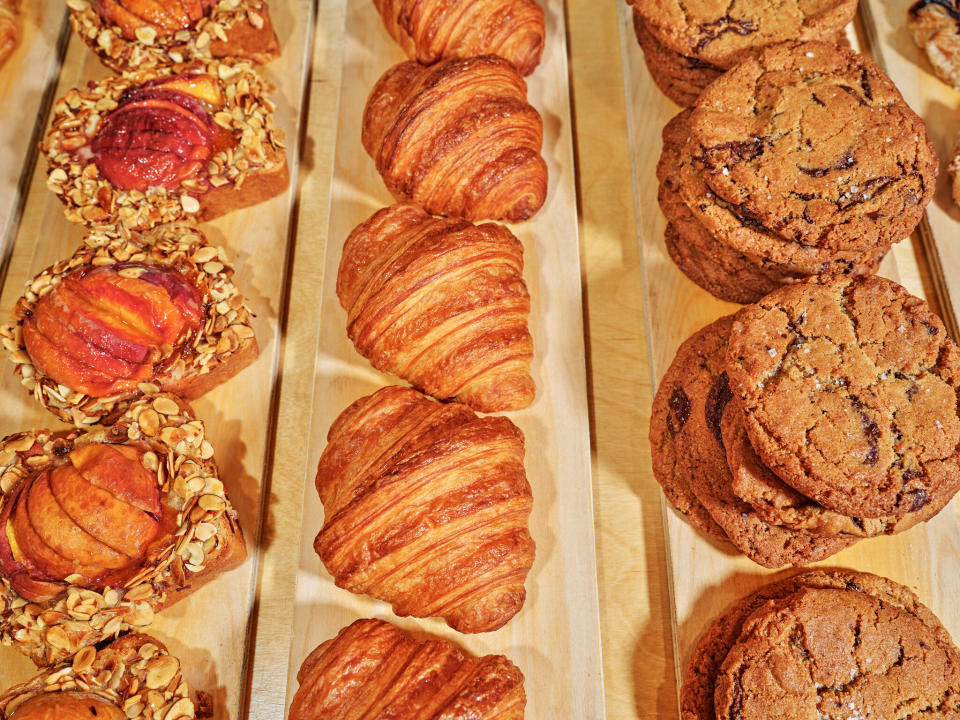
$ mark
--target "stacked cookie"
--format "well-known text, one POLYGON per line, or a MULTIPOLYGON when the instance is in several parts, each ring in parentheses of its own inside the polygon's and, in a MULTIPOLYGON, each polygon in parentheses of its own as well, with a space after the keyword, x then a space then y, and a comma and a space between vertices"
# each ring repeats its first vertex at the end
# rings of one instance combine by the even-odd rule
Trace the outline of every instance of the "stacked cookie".
POLYGON ((960 653, 940 621, 908 588, 873 574, 845 571, 810 571, 764 587, 741 601, 713 623, 702 638, 689 663, 681 693, 681 720, 750 720, 762 718, 911 718, 924 716, 955 717, 960 708, 960 653))
POLYGON ((668 221, 666 243, 670 255, 687 276, 719 298, 740 303, 753 302, 775 288, 799 278, 829 273, 872 274, 891 244, 910 235, 934 192, 938 163, 923 122, 907 105, 890 80, 871 59, 826 42, 786 43, 768 48, 725 73, 703 92, 692 107, 674 118, 663 131, 663 150, 657 170, 660 205, 668 221))
POLYGON ((853 19, 857 5, 856 0, 820 0, 810 3, 797 0, 775 3, 759 0, 743 0, 734 4, 688 0, 628 0, 633 8, 634 29, 653 80, 665 95, 680 105, 690 106, 707 85, 736 64, 765 47, 786 41, 828 38, 840 44, 844 42, 844 27, 853 19))
POLYGON ((836 276, 792 284, 702 329, 682 345, 657 392, 650 422, 655 474, 669 500, 697 526, 712 537, 725 537, 758 564, 768 567, 805 564, 827 557, 861 538, 901 532, 936 515, 960 488, 960 361, 956 345, 923 301, 884 278, 836 276))

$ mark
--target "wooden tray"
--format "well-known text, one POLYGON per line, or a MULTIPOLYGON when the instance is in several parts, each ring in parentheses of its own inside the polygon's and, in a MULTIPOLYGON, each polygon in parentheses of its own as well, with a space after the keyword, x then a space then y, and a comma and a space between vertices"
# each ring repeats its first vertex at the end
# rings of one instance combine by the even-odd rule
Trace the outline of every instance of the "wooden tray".
MULTIPOLYGON (((629 6, 620 2, 620 16, 631 149, 633 160, 637 234, 644 271, 646 316, 652 378, 657 381, 669 366, 679 345, 695 331, 719 317, 735 311, 739 306, 719 301, 687 279, 671 261, 663 244, 665 221, 658 205, 655 167, 661 151, 661 128, 680 110, 654 86, 635 38, 629 6)), ((726 544, 712 541, 689 525, 661 496, 671 597, 675 663, 678 690, 693 648, 707 626, 733 602, 758 587, 795 571, 769 571, 755 564, 726 544)), ((849 568, 881 574, 913 588, 955 637, 960 637, 960 607, 955 600, 960 584, 956 570, 960 557, 960 527, 957 522, 960 505, 955 500, 932 521, 897 536, 867 539, 819 564, 824 566, 849 568)), ((918 241, 909 239, 893 247, 878 273, 901 283, 911 292, 924 297, 925 259, 918 241)), ((857 32, 850 32, 851 43, 864 47, 863 24, 857 23, 857 32)), ((953 278, 960 278, 960 265, 953 265, 953 278)), ((646 481, 656 483, 651 470, 646 481)), ((888 3, 870 3, 877 8, 888 3)), ((948 327, 955 320, 948 316, 948 327)))
MULTIPOLYGON (((256 613, 255 597, 261 533, 268 497, 263 479, 272 452, 275 383, 279 370, 281 314, 286 304, 289 247, 292 243, 290 218, 296 195, 296 181, 287 192, 269 202, 228 215, 201 227, 213 243, 224 246, 236 269, 235 280, 257 315, 254 326, 261 349, 260 358, 242 373, 193 404, 199 418, 205 422, 226 489, 242 520, 250 556, 246 563, 160 615, 148 631, 158 637, 184 662, 185 676, 192 687, 205 690, 213 696, 217 719, 245 715, 245 680, 254 652, 249 642, 256 613)), ((60 202, 45 186, 46 161, 40 160, 32 176, 24 215, 0 298, 3 314, 8 313, 28 280, 40 270, 73 252, 84 231, 65 220, 60 202)), ((303 102, 314 23, 314 3, 309 0, 272 4, 271 13, 284 55, 261 70, 278 89, 269 96, 277 104, 277 120, 287 133, 287 157, 292 178, 297 178, 303 102)), ((0 401, 5 409, 0 419, 0 436, 28 427, 57 427, 55 419, 31 399, 11 375, 11 366, 4 361, 0 384, 0 401)), ((55 97, 77 84, 109 75, 93 54, 77 37, 71 37, 55 97)), ((24 680, 36 673, 31 663, 12 648, 0 647, 0 689, 24 680)), ((46 9, 63 7, 58 0, 48 0, 46 9)))
POLYGON ((9 250, 17 228, 35 156, 57 80, 70 29, 65 6, 61 3, 21 2, 21 32, 19 44, 0 69, 0 280, 7 263, 9 250))
POLYGON ((303 513, 286 702, 297 689, 295 675, 307 653, 358 617, 377 616, 429 635, 447 638, 473 654, 504 653, 526 674, 527 717, 595 719, 603 716, 593 520, 576 208, 563 2, 546 2, 548 41, 542 64, 528 80, 529 100, 544 115, 544 153, 551 177, 546 205, 532 221, 512 228, 525 245, 525 276, 532 298, 531 324, 536 348, 533 370, 539 393, 531 409, 509 415, 526 434, 526 468, 535 495, 531 531, 537 543, 537 559, 528 580, 525 608, 502 630, 484 635, 460 635, 438 620, 397 619, 387 605, 336 588, 311 547, 322 524, 323 510, 314 487, 314 473, 331 421, 352 401, 398 379, 375 372, 353 348, 346 336, 345 317, 334 292, 341 245, 353 227, 392 200, 360 143, 360 118, 369 91, 383 71, 406 58, 387 34, 375 9, 367 0, 351 0, 346 5, 333 188, 322 283, 318 352, 313 380, 313 413, 302 421, 308 455, 302 479, 303 513))

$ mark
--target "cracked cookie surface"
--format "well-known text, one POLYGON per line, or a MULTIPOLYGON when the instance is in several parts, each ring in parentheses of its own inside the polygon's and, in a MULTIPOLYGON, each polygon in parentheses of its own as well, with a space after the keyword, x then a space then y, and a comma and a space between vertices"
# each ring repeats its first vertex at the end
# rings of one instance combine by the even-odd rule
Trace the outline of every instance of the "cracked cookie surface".
POLYGON ((908 107, 894 85, 871 59, 825 42, 788 43, 769 48, 726 73, 700 95, 690 117, 691 139, 700 149, 694 160, 706 183, 721 198, 740 209, 742 215, 789 240, 809 246, 838 249, 861 249, 899 242, 915 228, 934 191, 939 164, 922 120, 908 107))
POLYGON ((751 444, 765 464, 788 484, 827 508, 854 517, 872 518, 918 511, 932 501, 940 503, 954 494, 960 484, 960 414, 958 410, 960 363, 957 346, 925 303, 888 279, 871 277, 812 280, 784 287, 738 312, 733 323, 726 367, 733 393, 737 396, 751 444))
POLYGON ((722 445, 720 422, 731 396, 722 367, 731 325, 731 315, 715 322, 700 332, 689 342, 693 352, 683 367, 684 390, 689 402, 689 410, 683 433, 677 436, 675 450, 677 464, 693 493, 735 546, 752 560, 767 568, 804 564, 828 557, 854 542, 855 538, 819 536, 808 532, 792 530, 764 522, 752 508, 734 495, 731 486, 731 477, 722 445))
POLYGON ((714 694, 717 720, 740 720, 821 718, 825 720, 866 717, 882 720, 904 720, 925 716, 942 718, 957 717, 960 712, 960 654, 938 621, 929 621, 867 592, 846 589, 804 587, 786 598, 768 601, 745 622, 740 637, 728 653, 718 675, 714 694))
POLYGON ((728 654, 740 636, 745 623, 751 615, 770 601, 785 598, 804 588, 826 588, 841 589, 864 593, 879 599, 912 615, 929 627, 942 629, 937 619, 908 588, 885 578, 871 574, 846 570, 826 570, 816 569, 803 572, 764 586, 739 601, 711 624, 699 641, 687 665, 680 693, 680 720, 716 720, 715 693, 719 672, 728 654))
POLYGON ((631 4, 661 43, 680 54, 695 57, 722 68, 728 68, 742 60, 744 51, 790 40, 829 37, 836 35, 853 19, 857 5, 856 0, 630 0, 631 4))
POLYGON ((744 207, 727 202, 712 190, 694 163, 694 155, 700 151, 691 138, 689 122, 692 111, 688 109, 671 120, 663 130, 663 149, 657 168, 657 177, 661 184, 661 207, 668 219, 679 228, 684 222, 679 202, 686 206, 687 216, 701 225, 707 234, 716 240, 716 245, 732 248, 766 269, 786 276, 801 277, 826 273, 867 274, 873 271, 890 246, 865 243, 862 247, 840 250, 812 246, 792 241, 765 227, 750 215, 744 207), (664 202, 664 198, 674 201, 672 205, 664 202))
POLYGON ((765 521, 790 528, 826 535, 850 535, 858 537, 871 537, 902 532, 920 522, 925 521, 937 514, 950 499, 947 495, 936 496, 922 508, 904 515, 875 518, 850 517, 825 508, 786 484, 762 462, 750 444, 739 409, 731 407, 723 416, 721 428, 728 463, 733 478, 732 487, 737 497, 750 504, 765 521))
POLYGON ((693 406, 689 392, 690 369, 700 364, 700 356, 705 350, 709 351, 713 334, 712 328, 720 322, 728 333, 730 318, 724 318, 698 332, 680 346, 673 362, 660 381, 652 407, 649 434, 654 475, 667 498, 676 509, 688 518, 693 525, 711 537, 726 541, 726 535, 713 519, 691 490, 688 478, 678 462, 677 453, 678 438, 686 432, 693 406))

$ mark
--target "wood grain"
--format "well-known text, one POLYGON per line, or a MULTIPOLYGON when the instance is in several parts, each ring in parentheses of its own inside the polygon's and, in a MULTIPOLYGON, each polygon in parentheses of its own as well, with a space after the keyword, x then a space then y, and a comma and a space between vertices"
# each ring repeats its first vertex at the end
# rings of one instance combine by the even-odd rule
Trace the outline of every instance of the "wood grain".
POLYGON ((36 146, 44 126, 46 107, 52 99, 69 30, 66 9, 62 3, 22 2, 20 6, 21 34, 19 44, 0 69, 0 280, 7 263, 8 252, 13 242, 30 177, 30 169, 36 154, 36 146))
MULTIPOLYGON (((660 133, 667 121, 679 110, 653 84, 635 39, 629 9, 621 4, 620 27, 623 40, 629 132, 633 159, 637 230, 644 276, 651 376, 657 380, 669 365, 679 344, 695 331, 720 316, 735 311, 739 306, 717 300, 684 277, 668 257, 663 241, 665 221, 658 206, 654 170, 661 148, 660 133)), ((733 602, 754 589, 792 571, 771 572, 756 565, 726 545, 712 541, 695 530, 661 498, 666 540, 666 561, 670 584, 677 689, 694 645, 707 625, 733 602)), ((869 539, 828 559, 820 565, 846 567, 884 575, 912 587, 955 636, 960 635, 960 608, 954 600, 958 589, 955 568, 960 557, 960 530, 957 523, 958 502, 953 503, 931 522, 898 536, 869 539)), ((904 284, 910 291, 923 297, 928 273, 918 240, 907 240, 895 246, 878 273, 904 284)), ((855 46, 865 41, 862 27, 849 35, 855 46)), ((648 468, 647 484, 656 484, 648 468)))
MULTIPOLYGON (((296 192, 296 186, 265 204, 230 214, 201 227, 213 243, 224 246, 237 271, 235 279, 256 314, 254 326, 262 352, 258 360, 233 379, 194 403, 195 412, 205 423, 227 492, 240 514, 250 556, 242 568, 225 575, 162 614, 150 628, 183 662, 189 684, 212 694, 217 718, 240 717, 252 616, 255 612, 255 587, 260 553, 258 547, 265 503, 262 480, 272 441, 275 379, 278 373, 281 312, 286 299, 290 215, 296 192)), ((0 301, 0 307, 8 313, 27 281, 38 271, 72 252, 82 235, 82 229, 65 221, 59 200, 45 188, 45 164, 37 164, 0 301)), ((264 68, 263 75, 278 88, 270 97, 276 103, 278 123, 288 132, 287 152, 293 178, 296 174, 313 2, 307 0, 274 4, 272 16, 283 50, 282 57, 264 68)), ((56 426, 53 416, 40 408, 12 378, 9 365, 4 363, 0 394, 5 411, 0 419, 0 435, 26 428, 56 426)), ((71 38, 55 97, 79 83, 106 76, 108 72, 79 39, 71 38)), ((0 688, 31 677, 35 670, 14 649, 0 647, 0 688)))
POLYGON ((302 538, 295 600, 293 650, 290 657, 288 698, 296 689, 295 673, 310 650, 358 617, 384 617, 418 633, 446 637, 473 654, 503 653, 526 674, 527 717, 601 718, 602 702, 594 540, 576 211, 563 10, 562 2, 546 3, 548 40, 542 64, 528 80, 528 99, 543 114, 545 131, 544 154, 550 169, 550 187, 545 207, 532 221, 512 228, 525 245, 525 276, 532 298, 531 325, 536 351, 533 369, 539 395, 530 409, 509 415, 524 431, 527 441, 526 468, 535 495, 531 531, 537 544, 537 559, 527 583, 526 607, 504 629, 484 635, 460 636, 438 620, 396 620, 386 605, 336 588, 311 547, 324 513, 313 485, 315 468, 331 421, 353 400, 397 379, 377 373, 356 353, 345 334, 345 316, 333 292, 341 244, 353 227, 392 200, 359 142, 360 118, 368 91, 385 70, 405 57, 390 39, 372 5, 364 0, 351 0, 347 6, 332 203, 323 271, 319 348, 314 377, 312 414, 303 425, 309 445, 309 459, 301 486, 304 492, 302 538))

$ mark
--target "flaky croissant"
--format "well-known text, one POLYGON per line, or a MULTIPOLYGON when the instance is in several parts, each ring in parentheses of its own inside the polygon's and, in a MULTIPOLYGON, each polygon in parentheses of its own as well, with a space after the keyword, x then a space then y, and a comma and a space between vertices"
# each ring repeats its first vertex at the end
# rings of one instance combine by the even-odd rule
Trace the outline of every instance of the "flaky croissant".
POLYGON ((341 630, 336 637, 322 644, 307 657, 298 673, 299 688, 290 707, 290 720, 455 720, 519 720, 523 719, 526 700, 522 672, 505 657, 490 655, 479 658, 467 658, 451 643, 439 640, 420 642, 411 638, 390 623, 373 619, 362 619, 341 630))
POLYGON ((443 617, 451 627, 467 634, 498 629, 522 608, 525 597, 524 581, 534 559, 534 544, 526 526, 533 502, 523 466, 524 443, 521 431, 504 417, 479 417, 460 403, 440 404, 409 388, 389 386, 352 404, 333 424, 317 470, 316 485, 325 510, 325 523, 313 546, 339 587, 390 602, 398 616, 443 617))
POLYGON ((18 43, 21 34, 18 7, 18 0, 0 0, 0 65, 2 65, 13 51, 18 43))
POLYGON ((538 113, 526 100, 526 85, 509 61, 490 55, 461 59, 444 60, 429 67, 410 61, 396 65, 383 75, 372 90, 363 115, 362 142, 391 193, 399 200, 414 200, 431 213, 470 219, 503 219, 516 222, 530 218, 543 205, 547 188, 547 167, 540 153, 542 142, 542 120, 538 113))
POLYGON ((356 347, 378 369, 402 377, 421 390, 440 399, 454 398, 483 413, 524 408, 532 402, 535 389, 529 370, 534 345, 526 324, 531 302, 522 276, 523 247, 507 228, 490 223, 475 226, 465 220, 434 218, 414 204, 400 204, 381 210, 355 229, 344 244, 337 280, 337 294, 348 315, 348 335, 356 347))
POLYGON ((409 58, 428 65, 441 59, 492 54, 508 59, 522 75, 529 75, 540 62, 545 38, 544 15, 542 8, 533 0, 373 0, 390 35, 402 46, 409 58))

